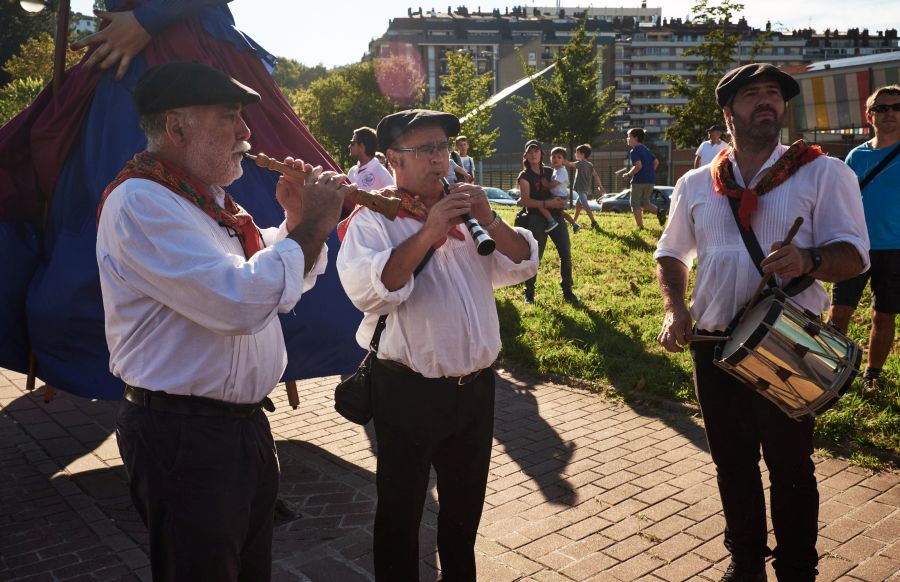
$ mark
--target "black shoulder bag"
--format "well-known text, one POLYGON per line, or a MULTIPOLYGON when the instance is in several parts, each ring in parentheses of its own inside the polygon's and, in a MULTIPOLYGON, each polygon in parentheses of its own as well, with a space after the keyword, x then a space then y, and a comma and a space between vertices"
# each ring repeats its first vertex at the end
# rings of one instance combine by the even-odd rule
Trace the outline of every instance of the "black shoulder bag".
MULTIPOLYGON (((387 313, 379 317, 368 351, 357 370, 351 375, 343 380, 336 386, 334 396, 334 409, 346 419, 357 424, 366 425, 373 415, 371 376, 373 363, 376 358, 381 335, 386 326, 387 313)), ((415 270, 413 276, 417 276, 426 265, 435 251, 432 246, 415 270)))

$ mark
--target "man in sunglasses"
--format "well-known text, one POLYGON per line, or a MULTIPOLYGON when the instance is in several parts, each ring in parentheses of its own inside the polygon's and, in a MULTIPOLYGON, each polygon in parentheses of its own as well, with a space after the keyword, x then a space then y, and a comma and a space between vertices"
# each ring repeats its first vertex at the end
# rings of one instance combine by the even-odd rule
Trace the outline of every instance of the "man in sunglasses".
POLYGON ((863 377, 866 393, 875 393, 879 387, 881 370, 891 350, 894 340, 896 315, 900 312, 900 156, 895 152, 900 146, 900 86, 892 85, 876 89, 867 100, 866 122, 874 129, 874 137, 851 151, 845 160, 860 179, 862 199, 871 246, 870 254, 871 268, 863 274, 835 285, 833 289, 833 306, 830 314, 832 323, 840 330, 846 332, 851 316, 858 305, 867 282, 871 280, 872 302, 872 326, 868 349, 868 363, 863 377))
POLYGON ((396 173, 396 190, 392 193, 403 200, 399 215, 393 222, 367 209, 358 210, 339 227, 344 236, 337 262, 338 272, 348 296, 365 315, 356 337, 362 347, 368 346, 382 315, 386 318, 372 372, 374 425, 377 442, 377 505, 374 529, 375 576, 378 581, 418 581, 419 565, 418 533, 432 466, 436 471, 439 496, 438 547, 443 579, 470 582, 476 581, 474 547, 484 499, 492 446, 495 377, 491 367, 500 350, 499 322, 492 289, 523 282, 536 274, 538 262, 537 242, 528 230, 509 226, 491 209, 481 186, 465 183, 452 184, 445 195, 441 180, 448 173, 449 137, 459 133, 459 118, 448 113, 414 109, 388 115, 376 126, 379 142, 396 173), (496 242, 496 252, 481 257, 470 234, 461 224, 464 213, 477 220, 496 242))

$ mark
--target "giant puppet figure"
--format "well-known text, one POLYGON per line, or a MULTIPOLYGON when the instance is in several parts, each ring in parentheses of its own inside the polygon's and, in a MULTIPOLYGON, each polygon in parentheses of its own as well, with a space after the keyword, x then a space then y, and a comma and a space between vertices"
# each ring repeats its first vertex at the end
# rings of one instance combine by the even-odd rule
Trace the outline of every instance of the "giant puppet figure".
MULTIPOLYGON (((38 377, 47 383, 83 397, 119 399, 124 386, 110 374, 95 253, 97 206, 104 188, 132 156, 147 146, 131 101, 135 82, 148 67, 168 61, 199 61, 225 72, 263 95, 260 104, 245 110, 245 119, 252 132, 253 150, 280 160, 288 156, 341 171, 298 118, 269 75, 275 58, 235 28, 226 0, 150 0, 135 1, 107 0, 108 12, 100 13, 106 27, 78 44, 90 47, 83 61, 66 72, 60 91, 44 90, 32 105, 0 130, 0 243, 5 252, 0 267, 0 366, 25 372, 30 348, 38 377)), ((291 314, 281 317, 290 361, 283 378, 290 380, 348 372, 356 367, 362 354, 353 337, 361 316, 347 299, 333 271, 328 272, 291 314)), ((244 161, 244 176, 228 189, 262 227, 280 224, 284 216, 273 194, 278 175, 244 161)), ((334 234, 329 240, 330 264, 334 264, 338 243, 334 234)))

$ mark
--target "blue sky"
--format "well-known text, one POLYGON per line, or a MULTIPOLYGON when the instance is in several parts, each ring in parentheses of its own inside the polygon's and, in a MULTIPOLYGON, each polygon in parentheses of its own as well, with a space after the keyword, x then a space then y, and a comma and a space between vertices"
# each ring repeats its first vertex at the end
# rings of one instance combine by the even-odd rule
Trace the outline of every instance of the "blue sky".
MULTIPOLYGON (((322 64, 332 67, 359 61, 367 49, 370 40, 381 36, 387 28, 390 18, 407 15, 407 8, 446 11, 448 6, 467 5, 471 11, 480 8, 485 11, 515 6, 555 6, 555 2, 523 0, 504 2, 477 0, 473 2, 450 1, 442 3, 405 0, 346 0, 320 4, 288 0, 234 0, 229 4, 238 27, 275 55, 289 57, 309 65, 322 64)), ((753 27, 761 28, 770 20, 775 30, 811 27, 821 31, 825 29, 868 28, 872 31, 890 28, 900 29, 900 0, 826 0, 786 2, 782 0, 745 0, 742 14, 753 27)), ((647 0, 648 7, 662 6, 663 18, 688 16, 694 3, 690 0, 647 0)), ((640 6, 640 0, 603 0, 595 2, 582 2, 580 6, 640 6)), ((87 14, 93 5, 92 0, 72 0, 73 9, 87 14)), ((561 5, 567 8, 576 7, 579 3, 562 1, 561 5)))

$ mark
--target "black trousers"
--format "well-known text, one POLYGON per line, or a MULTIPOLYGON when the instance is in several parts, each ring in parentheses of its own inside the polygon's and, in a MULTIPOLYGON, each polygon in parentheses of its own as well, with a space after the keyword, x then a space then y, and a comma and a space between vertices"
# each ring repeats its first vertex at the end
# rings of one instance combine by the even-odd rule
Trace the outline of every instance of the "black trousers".
POLYGON ((380 582, 416 582, 419 578, 419 553, 418 534, 432 465, 436 471, 439 508, 437 541, 443 579, 447 582, 476 582, 474 547, 484 501, 492 444, 495 379, 492 369, 486 369, 470 384, 458 386, 439 380, 431 380, 414 373, 387 368, 376 361, 373 372, 374 422, 378 448, 376 481, 378 498, 374 529, 374 556, 376 580, 380 582))
MULTIPOLYGON (((548 237, 553 241, 560 259, 560 265, 561 287, 564 294, 572 293, 573 284, 571 250, 571 242, 567 226, 561 211, 551 211, 551 215, 561 224, 549 233, 545 233, 547 222, 539 212, 529 212, 529 222, 528 227, 538 243, 539 259, 543 256, 548 237)), ((533 299, 537 275, 525 281, 525 294, 533 299)))
POLYGON ((208 417, 159 412, 123 400, 118 408, 116 434, 120 452, 129 476, 131 498, 150 535, 152 575, 155 581, 196 581, 201 580, 263 582, 270 580, 273 520, 279 473, 277 456, 267 417, 261 410, 245 418, 208 417))
POLYGON ((762 567, 768 554, 764 491, 759 468, 760 448, 769 471, 771 515, 776 542, 773 565, 779 581, 802 582, 815 580, 818 559, 816 548, 819 496, 811 457, 813 422, 810 418, 799 422, 788 417, 773 404, 713 364, 713 343, 699 343, 692 350, 695 367, 695 385, 702 412, 711 454, 717 470, 718 485, 726 521, 725 544, 735 562, 749 568, 762 567))

